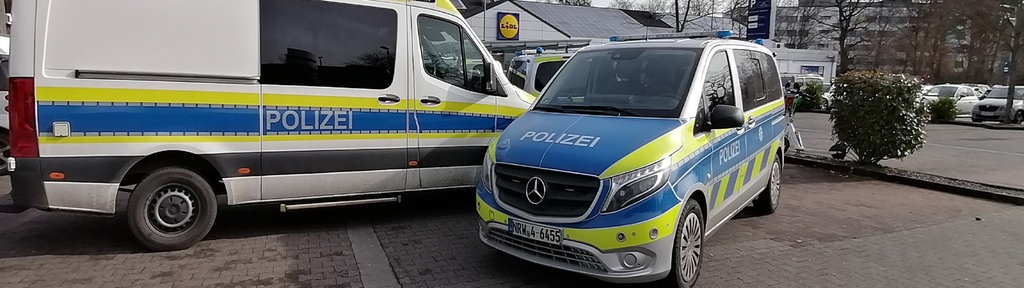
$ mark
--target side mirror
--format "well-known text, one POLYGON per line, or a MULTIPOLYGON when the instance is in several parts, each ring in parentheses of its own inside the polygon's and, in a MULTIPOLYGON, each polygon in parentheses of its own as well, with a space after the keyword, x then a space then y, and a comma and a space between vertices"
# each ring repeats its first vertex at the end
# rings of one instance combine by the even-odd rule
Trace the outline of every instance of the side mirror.
POLYGON ((507 96, 507 94, 504 90, 505 85, 502 84, 508 81, 501 81, 504 77, 503 69, 501 63, 498 61, 491 61, 488 66, 486 70, 485 89, 487 94, 501 96, 507 96))
POLYGON ((744 115, 742 110, 736 106, 726 105, 716 105, 711 111, 709 120, 711 129, 721 129, 738 128, 744 126, 744 115))

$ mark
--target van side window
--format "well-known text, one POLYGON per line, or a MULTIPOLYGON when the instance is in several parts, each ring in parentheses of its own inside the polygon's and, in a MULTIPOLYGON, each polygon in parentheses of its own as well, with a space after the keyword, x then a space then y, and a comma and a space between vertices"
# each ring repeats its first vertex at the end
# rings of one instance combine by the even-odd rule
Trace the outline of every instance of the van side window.
POLYGON ((766 90, 762 67, 764 64, 760 58, 753 51, 743 50, 735 50, 734 53, 737 59, 737 68, 739 76, 741 92, 745 111, 749 111, 758 107, 757 103, 763 103, 766 98, 766 90))
POLYGON ((757 52, 758 57, 762 64, 762 73, 766 89, 766 98, 759 102, 755 101, 755 105, 760 106, 773 101, 781 99, 784 97, 784 91, 782 87, 782 83, 775 59, 770 55, 761 52, 757 52))
POLYGON ((448 21, 426 16, 419 16, 418 23, 423 65, 426 73, 433 77, 458 87, 471 91, 480 92, 485 90, 486 78, 486 67, 482 53, 473 43, 472 38, 456 24, 448 21))
POLYGON ((713 56, 709 62, 707 73, 703 87, 704 95, 710 103, 709 109, 721 104, 735 106, 736 104, 731 71, 727 54, 724 52, 718 52, 713 56))
POLYGON ((520 88, 525 88, 525 84, 526 80, 524 75, 519 72, 520 68, 525 66, 525 62, 520 60, 514 60, 510 66, 507 73, 507 77, 510 81, 510 83, 520 88))
POLYGON ((376 89, 390 88, 394 78, 397 31, 397 12, 390 9, 322 1, 298 0, 260 0, 260 27, 261 83, 266 84, 376 89))

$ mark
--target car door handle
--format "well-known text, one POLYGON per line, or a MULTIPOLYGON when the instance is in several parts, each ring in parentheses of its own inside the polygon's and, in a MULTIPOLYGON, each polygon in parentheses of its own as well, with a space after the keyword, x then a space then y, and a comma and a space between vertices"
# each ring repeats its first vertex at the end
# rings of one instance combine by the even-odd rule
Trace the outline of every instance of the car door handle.
POLYGON ((442 102, 440 98, 433 96, 427 96, 425 97, 420 99, 420 101, 423 105, 428 106, 436 106, 440 104, 442 102))
POLYGON ((391 94, 386 94, 377 98, 379 103, 381 104, 388 105, 393 105, 398 103, 402 100, 399 96, 391 94))
POLYGON ((754 128, 755 125, 756 127, 756 122, 754 118, 752 116, 747 122, 747 128, 754 128))

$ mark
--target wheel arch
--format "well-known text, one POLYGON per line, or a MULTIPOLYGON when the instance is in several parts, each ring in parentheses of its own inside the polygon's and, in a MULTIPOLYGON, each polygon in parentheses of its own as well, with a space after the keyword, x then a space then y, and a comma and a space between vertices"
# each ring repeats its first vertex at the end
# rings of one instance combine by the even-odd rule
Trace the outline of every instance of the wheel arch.
POLYGON ((131 164, 122 175, 120 182, 120 186, 128 186, 137 184, 150 173, 158 169, 166 167, 182 167, 193 171, 202 176, 210 185, 213 188, 216 195, 221 195, 226 194, 226 189, 221 180, 223 176, 209 159, 203 157, 192 153, 178 150, 170 150, 168 151, 163 151, 148 155, 131 164))

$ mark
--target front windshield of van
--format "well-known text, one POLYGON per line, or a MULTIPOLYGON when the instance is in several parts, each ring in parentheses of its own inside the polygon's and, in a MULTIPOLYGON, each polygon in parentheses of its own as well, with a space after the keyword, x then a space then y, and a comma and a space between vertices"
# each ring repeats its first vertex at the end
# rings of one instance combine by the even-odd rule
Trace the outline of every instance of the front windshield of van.
MULTIPOLYGON (((1008 87, 995 87, 986 95, 986 99, 1006 99, 1007 97, 1008 87)), ((1024 87, 1015 87, 1015 100, 1024 100, 1024 87)))
POLYGON ((679 116, 688 91, 700 52, 700 49, 634 48, 603 50, 579 53, 570 60, 541 96, 534 109, 555 112, 650 117, 674 118, 679 116))

